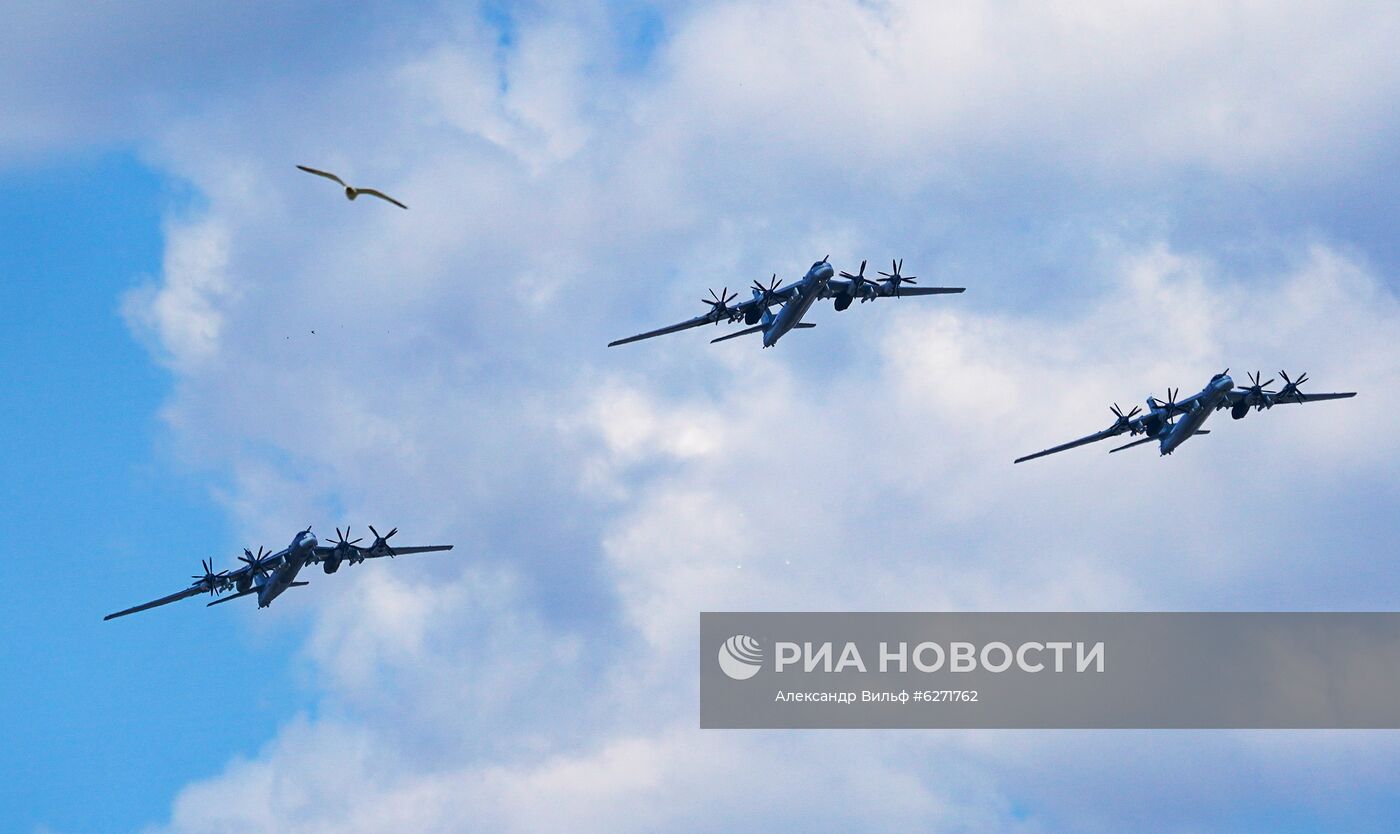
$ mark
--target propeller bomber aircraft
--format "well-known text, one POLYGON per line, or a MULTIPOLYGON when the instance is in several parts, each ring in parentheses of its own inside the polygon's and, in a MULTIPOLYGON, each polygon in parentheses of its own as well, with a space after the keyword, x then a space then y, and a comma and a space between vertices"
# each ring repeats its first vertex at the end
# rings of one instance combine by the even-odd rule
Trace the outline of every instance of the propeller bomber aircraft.
POLYGON ((203 574, 191 576, 195 581, 188 587, 170 595, 105 616, 104 621, 153 608, 203 593, 218 596, 229 590, 235 590, 232 595, 206 603, 211 606, 256 593, 259 608, 265 608, 288 588, 308 585, 307 581, 296 581, 299 571, 307 565, 320 563, 328 575, 336 572, 342 564, 354 565, 372 558, 452 550, 452 545, 393 547, 387 541, 398 532, 397 527, 382 536, 370 525, 374 540, 368 547, 359 547, 362 538, 348 540, 350 527, 343 533, 336 527, 337 539, 333 544, 321 544, 310 528, 297 533, 288 547, 276 553, 265 553, 261 546, 255 556, 248 548, 239 559, 244 566, 214 573, 212 561, 202 560, 203 574))
POLYGON ((1169 455, 1190 437, 1210 432, 1200 428, 1213 412, 1229 407, 1235 420, 1244 418, 1251 410, 1264 411, 1281 404, 1314 402, 1355 397, 1355 392, 1313 394, 1304 394, 1298 387, 1309 379, 1305 373, 1293 380, 1283 371, 1279 372, 1286 384, 1277 391, 1266 390, 1275 380, 1260 381, 1261 374, 1252 373, 1250 386, 1237 388, 1227 370, 1214 376, 1203 390, 1182 401, 1176 400, 1179 390, 1169 389, 1165 403, 1149 395, 1146 402, 1149 411, 1139 416, 1139 406, 1125 413, 1115 404, 1110 408, 1116 419, 1108 428, 1088 436, 1016 459, 1013 463, 1019 463, 1127 433, 1131 436, 1146 435, 1142 438, 1109 450, 1116 452, 1155 440, 1159 441, 1160 455, 1169 455))
POLYGON ((767 285, 755 281, 752 286, 752 298, 730 307, 737 294, 729 294, 727 287, 717 294, 711 289, 709 298, 701 301, 710 306, 709 312, 680 323, 611 342, 610 347, 668 334, 708 324, 745 322, 747 328, 710 340, 714 343, 753 333, 763 333, 763 347, 770 347, 790 330, 813 328, 814 324, 801 321, 811 307, 818 299, 833 298, 836 311, 845 311, 858 297, 862 303, 881 298, 962 293, 966 288, 916 287, 901 288, 903 284, 916 284, 916 277, 901 275, 902 260, 892 262, 892 272, 878 272, 884 277, 879 280, 865 277, 866 262, 862 261, 859 273, 853 274, 843 271, 837 278, 827 256, 813 264, 801 280, 782 288, 775 273, 767 285), (775 314, 771 309, 774 305, 781 305, 775 314))

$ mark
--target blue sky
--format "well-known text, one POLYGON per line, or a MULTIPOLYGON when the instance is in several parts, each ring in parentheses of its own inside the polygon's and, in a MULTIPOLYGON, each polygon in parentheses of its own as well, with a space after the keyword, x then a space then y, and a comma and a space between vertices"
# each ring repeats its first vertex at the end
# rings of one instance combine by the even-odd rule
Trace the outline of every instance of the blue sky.
POLYGON ((169 794, 196 772, 214 772, 231 752, 255 750, 259 737, 248 730, 278 718, 279 704, 296 700, 297 687, 287 670, 296 642, 273 634, 263 640, 235 634, 194 607, 173 611, 174 618, 136 622, 119 634, 101 623, 102 613, 160 588, 176 589, 202 558, 227 555, 234 544, 224 512, 210 499, 208 479, 171 459, 156 415, 169 390, 169 374, 152 364, 119 315, 120 294, 161 267, 161 213, 179 199, 168 184, 126 152, 86 153, 3 174, 3 248, 11 277, 6 298, 14 314, 5 348, 6 436, 12 438, 3 486, 11 546, 0 577, 15 592, 0 613, 0 625, 17 639, 4 641, 3 803, 18 831, 45 824, 62 831, 132 830, 163 813, 169 794))
POLYGON ((348 17, 327 3, 106 5, 25 10, 0 37, 0 241, 11 318, 2 353, 5 527, 0 800, 17 832, 373 831, 916 828, 935 830, 1365 830, 1396 814, 1400 749, 1390 733, 701 733, 697 728, 694 632, 698 610, 1388 609, 1400 588, 1400 572, 1375 544, 1393 540, 1400 443, 1377 417, 1400 407, 1396 226, 1400 15, 1383 7, 1181 4, 1125 9, 831 3, 367 4, 348 17), (828 252, 840 269, 901 256, 919 277, 970 288, 954 298, 813 314, 818 325, 769 350, 687 334, 609 351, 606 341, 692 313, 705 288, 792 276, 828 252), (1319 389, 1360 389, 1359 399, 1230 423, 1168 459, 1081 451, 1013 470, 1011 458, 1105 423, 1108 405, 1196 385, 1223 368, 1308 370, 1319 389), (242 546, 278 546, 307 524, 400 526, 404 540, 456 542, 450 557, 366 566, 313 582, 268 610, 187 603, 107 624, 101 614, 181 587, 205 556, 229 566, 242 546), (404 199, 411 211, 344 198, 292 165, 324 166, 404 199))

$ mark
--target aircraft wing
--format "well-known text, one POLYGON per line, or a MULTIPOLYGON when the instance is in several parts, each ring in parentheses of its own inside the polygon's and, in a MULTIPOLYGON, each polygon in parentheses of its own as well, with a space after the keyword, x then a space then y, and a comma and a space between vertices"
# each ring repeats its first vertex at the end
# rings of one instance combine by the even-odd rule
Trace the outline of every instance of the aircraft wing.
POLYGON ((936 287, 904 287, 895 292, 889 289, 888 285, 880 284, 880 297, 897 297, 948 294, 955 294, 964 292, 966 288, 936 287))
MULTIPOLYGON (((1295 403, 1300 404, 1317 401, 1323 401, 1352 398, 1356 396, 1356 392, 1324 393, 1317 394, 1311 393, 1305 393, 1301 394, 1294 392, 1284 396, 1265 393, 1270 405, 1278 405, 1295 403)), ((1245 389, 1235 389, 1228 394, 1226 400, 1222 401, 1222 407, 1226 405, 1233 405, 1243 400, 1248 400, 1251 405, 1255 405, 1257 401, 1249 398, 1249 391, 1245 389)))
MULTIPOLYGON (((269 572, 281 566, 286 555, 286 550, 267 554, 259 562, 263 572, 269 572)), ((248 563, 242 563, 236 568, 226 571, 227 578, 231 584, 242 577, 254 573, 253 568, 248 563)))
POLYGON ((1087 436, 1016 459, 1013 463, 1018 463, 1053 454, 1113 437, 1123 433, 1121 429, 1106 429, 1087 436))
POLYGON ((614 341, 609 343, 609 347, 625 344, 672 333, 708 324, 718 323, 719 319, 715 318, 710 315, 696 317, 683 322, 614 341))
MULTIPOLYGON (((1164 400, 1153 396, 1148 398, 1155 404, 1155 408, 1161 411, 1169 419, 1189 412, 1197 405, 1201 398, 1201 394, 1197 393, 1171 404, 1164 400)), ((1221 401, 1222 405, 1217 406, 1217 409, 1229 406, 1228 398, 1221 401)))
POLYGON ((104 616, 105 621, 157 607, 203 593, 208 590, 201 581, 185 589, 153 601, 145 603, 104 616))
MULTIPOLYGON (((367 548, 356 547, 351 545, 356 552, 353 558, 357 559, 368 559, 391 555, 396 556, 453 550, 454 545, 412 546, 392 546, 392 554, 388 552, 377 552, 367 548)), ((319 563, 335 553, 336 546, 322 546, 315 547, 313 561, 319 563)))
POLYGON ((755 311, 761 311, 776 304, 786 303, 796 297, 801 285, 795 283, 775 290, 767 296, 751 299, 726 308, 722 311, 714 310, 704 315, 698 316, 683 322, 610 342, 609 347, 625 344, 677 332, 707 324, 726 322, 732 323, 755 311))
MULTIPOLYGON (((873 290, 862 289, 861 293, 854 293, 858 298, 863 293, 872 298, 880 298, 950 294, 963 293, 965 288, 958 287, 902 287, 897 296, 886 283, 875 283, 873 290), (871 291, 875 295, 868 295, 871 291)), ((853 294, 851 280, 840 278, 833 278, 828 280, 822 293, 822 298, 830 298, 844 295, 853 294)), ((871 284, 867 280, 866 285, 871 284)))

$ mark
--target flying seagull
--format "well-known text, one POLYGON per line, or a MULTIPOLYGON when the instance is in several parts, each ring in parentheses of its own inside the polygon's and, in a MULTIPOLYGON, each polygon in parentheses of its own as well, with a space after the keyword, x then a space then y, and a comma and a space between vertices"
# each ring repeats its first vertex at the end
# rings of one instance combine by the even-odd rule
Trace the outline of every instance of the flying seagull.
POLYGON ((337 175, 302 165, 295 166, 305 172, 332 180, 344 188, 345 195, 348 200, 355 200, 357 196, 364 194, 378 197, 404 209, 409 208, 397 200, 375 189, 353 187, 347 184, 337 175))

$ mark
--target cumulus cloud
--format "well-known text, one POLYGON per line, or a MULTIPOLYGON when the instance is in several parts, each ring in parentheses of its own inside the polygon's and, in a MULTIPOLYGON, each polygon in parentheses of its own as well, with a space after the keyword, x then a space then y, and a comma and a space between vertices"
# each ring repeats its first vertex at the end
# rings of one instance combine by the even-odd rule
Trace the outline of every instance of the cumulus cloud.
POLYGON ((211 101, 233 93, 254 93, 290 74, 347 71, 393 44, 402 45, 403 30, 396 24, 405 7, 401 4, 365 3, 349 8, 320 0, 185 3, 159 0, 135 6, 110 0, 16 5, 8 8, 0 47, 0 166, 61 150, 101 148, 113 142, 145 143, 181 114, 202 111, 211 101))
POLYGON ((133 292, 124 305, 129 321, 152 345, 161 357, 182 371, 191 371, 202 361, 218 352, 222 325, 221 310, 233 288, 227 279, 228 233, 215 221, 206 221, 170 231, 160 287, 148 285, 133 292))
MULTIPOLYGON (((177 376, 168 425, 192 460, 226 474, 223 498, 250 540, 270 540, 315 518, 397 522, 406 538, 457 542, 452 555, 357 567, 301 592, 313 618, 304 656, 323 698, 277 731, 261 752, 176 798, 169 831, 760 828, 1108 829, 1148 807, 1161 828, 1197 826, 1241 794, 1331 812, 1324 798, 1291 794, 1304 752, 1219 733, 1179 742, 1120 735, 701 733, 697 728, 694 638, 701 609, 1032 609, 1365 607, 1395 589, 1396 576, 1372 562, 1373 509, 1393 502, 1396 441, 1374 422, 1395 407, 1397 303, 1384 272, 1321 229, 1271 228, 1221 244, 1219 233, 1181 240, 1176 224, 1194 208, 1169 182, 1324 181, 1368 164, 1394 130, 1394 14, 1254 5, 1139 8, 824 3, 732 3, 666 10, 665 36, 640 72, 619 55, 618 19, 607 9, 522 13, 507 26, 456 13, 408 47, 375 53, 373 70, 316 63, 161 120, 149 139, 153 164, 193 185, 204 202, 172 218, 160 282, 128 300, 131 319, 177 376), (709 329, 608 351, 607 340, 692 314, 701 290, 794 271, 825 252, 848 265, 898 249, 924 282, 967 283, 967 295, 814 311, 818 326, 763 352, 752 342, 706 345, 709 329), (1309 371, 1318 388, 1362 390, 1356 402, 1290 407, 1218 425, 1171 457, 1091 448, 1013 468, 1013 457, 1108 425, 1107 405, 1202 382, 1225 366, 1309 371), (403 197, 412 210, 347 202, 291 169, 295 161, 324 165, 403 197), (1065 773, 1111 787, 1124 800, 1096 809, 1065 793, 1065 773)), ((1323 760, 1332 778, 1358 748, 1375 764, 1376 791, 1392 785, 1394 750, 1344 736, 1323 760)))
MULTIPOLYGON (((1306 252, 1290 274, 1262 284, 1222 280, 1211 264, 1152 247, 1122 257, 1118 286, 1075 315, 1054 319, 901 307, 869 366, 801 381, 765 367, 742 373, 713 411, 726 416, 713 449, 640 484, 606 546, 648 627, 666 621, 669 643, 692 628, 687 611, 759 608, 918 609, 926 607, 1117 608, 1177 606, 1213 596, 1218 582, 1275 564, 1284 542, 1268 529, 1252 531, 1253 545, 1222 558, 1220 543, 1232 540, 1235 519, 1276 520, 1269 507, 1307 500, 1324 513, 1339 480, 1363 470, 1379 481, 1397 446, 1369 430, 1371 409, 1391 408, 1395 378, 1388 335, 1400 320, 1395 298, 1353 265, 1323 249, 1306 252), (1109 458, 1100 446, 1013 468, 1012 458, 1096 430, 1111 422, 1109 402, 1131 403, 1182 379, 1201 384, 1231 356, 1334 368, 1339 389, 1365 379, 1365 409, 1308 406, 1224 425, 1164 461, 1148 449, 1109 458), (672 561, 649 558, 655 542, 670 538, 672 561), (735 533, 717 543, 709 533, 719 520, 735 533), (1260 483, 1258 469, 1276 476, 1260 483)), ((694 405, 661 398, 649 404, 656 423, 694 405)), ((1294 545, 1325 559, 1328 539, 1316 530, 1294 545)), ((603 391, 603 400, 636 402, 638 391, 603 391)), ((611 451, 611 466, 634 470, 626 452, 611 451)), ((1236 586, 1225 598, 1244 605, 1253 592, 1236 586)), ((616 427, 600 422, 603 439, 616 427)), ((1309 605, 1301 593, 1290 604, 1309 605)))

